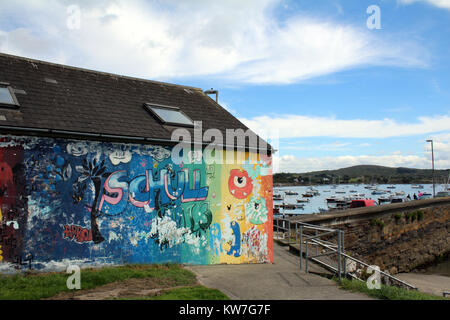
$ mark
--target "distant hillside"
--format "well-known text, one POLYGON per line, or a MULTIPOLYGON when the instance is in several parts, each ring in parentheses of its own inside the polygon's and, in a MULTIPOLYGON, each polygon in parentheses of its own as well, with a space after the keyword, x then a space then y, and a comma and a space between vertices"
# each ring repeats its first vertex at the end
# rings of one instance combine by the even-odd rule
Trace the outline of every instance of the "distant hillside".
MULTIPOLYGON (((419 169, 399 167, 397 168, 372 165, 359 165, 350 167, 333 170, 327 170, 304 173, 278 173, 274 175, 274 184, 284 184, 307 185, 311 184, 354 183, 377 183, 381 184, 412 183, 432 183, 432 169, 419 169)), ((435 170, 436 183, 442 183, 448 179, 450 169, 445 170, 435 170)))

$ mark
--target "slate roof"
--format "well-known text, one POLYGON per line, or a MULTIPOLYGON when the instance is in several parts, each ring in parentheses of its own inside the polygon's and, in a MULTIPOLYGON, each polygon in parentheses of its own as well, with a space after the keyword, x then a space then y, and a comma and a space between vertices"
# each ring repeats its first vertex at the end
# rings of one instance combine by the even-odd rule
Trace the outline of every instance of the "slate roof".
POLYGON ((21 107, 16 110, 0 108, 0 127, 20 127, 71 131, 79 133, 137 137, 170 140, 172 131, 176 128, 162 124, 144 109, 143 104, 150 103, 178 107, 193 120, 202 121, 203 129, 216 128, 222 131, 224 135, 226 129, 248 129, 247 127, 207 95, 199 88, 172 84, 112 74, 51 63, 0 53, 0 82, 7 82, 14 90, 21 107))

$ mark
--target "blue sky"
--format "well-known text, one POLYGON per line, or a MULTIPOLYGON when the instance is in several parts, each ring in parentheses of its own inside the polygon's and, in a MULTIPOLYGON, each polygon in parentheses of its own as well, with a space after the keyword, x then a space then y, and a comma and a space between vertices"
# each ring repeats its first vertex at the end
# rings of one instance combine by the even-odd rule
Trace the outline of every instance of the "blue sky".
POLYGON ((145 1, 141 0, 91 1, 0 1, 0 51, 7 53, 114 73, 195 86, 203 89, 218 88, 220 103, 255 131, 264 135, 269 127, 279 137, 276 170, 296 172, 336 168, 359 164, 372 164, 426 168, 431 166, 430 149, 426 139, 434 139, 436 167, 440 169, 450 168, 450 0, 386 0, 382 1, 340 0, 306 1, 302 0, 216 1, 145 1), (381 29, 369 29, 366 22, 374 13, 365 11, 371 4, 379 7, 381 29))

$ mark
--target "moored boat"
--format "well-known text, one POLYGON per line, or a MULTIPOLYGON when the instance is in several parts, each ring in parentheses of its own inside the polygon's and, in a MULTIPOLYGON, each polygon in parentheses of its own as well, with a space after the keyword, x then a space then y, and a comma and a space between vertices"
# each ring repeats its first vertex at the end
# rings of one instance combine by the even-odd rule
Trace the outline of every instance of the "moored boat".
POLYGON ((273 194, 273 200, 283 200, 283 198, 281 194, 273 194))
POLYGON ((381 197, 379 198, 378 199, 378 203, 380 204, 385 203, 389 203, 391 202, 391 198, 389 197, 381 197))
POLYGON ((404 202, 404 199, 400 197, 392 197, 391 200, 390 204, 391 203, 399 203, 404 202))
POLYGON ((288 210, 303 209, 304 205, 302 204, 276 204, 274 207, 274 209, 284 209, 288 210))
POLYGON ((351 194, 350 197, 351 200, 354 200, 365 199, 365 194, 359 193, 354 193, 356 194, 351 194))
POLYGON ((329 203, 334 203, 336 200, 336 196, 332 196, 328 198, 326 198, 326 202, 329 203))
POLYGON ((306 192, 309 193, 313 194, 314 195, 319 195, 319 191, 316 189, 312 187, 309 187, 306 192))

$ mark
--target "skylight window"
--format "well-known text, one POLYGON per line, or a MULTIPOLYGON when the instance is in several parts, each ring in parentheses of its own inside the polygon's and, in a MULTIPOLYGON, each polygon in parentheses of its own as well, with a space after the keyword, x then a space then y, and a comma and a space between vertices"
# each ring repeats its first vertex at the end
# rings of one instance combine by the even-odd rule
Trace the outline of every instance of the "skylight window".
POLYGON ((165 124, 172 125, 193 126, 194 124, 192 119, 191 119, 178 108, 176 107, 162 106, 149 104, 145 104, 146 109, 152 113, 158 120, 165 124))
POLYGON ((3 85, 0 84, 0 106, 14 107, 18 107, 20 105, 19 104, 12 90, 9 86, 3 85))

